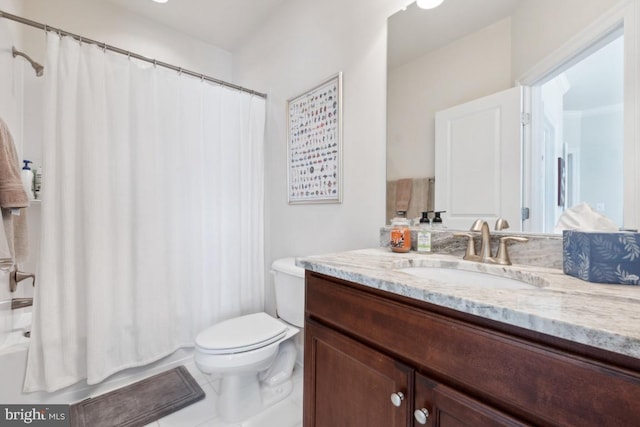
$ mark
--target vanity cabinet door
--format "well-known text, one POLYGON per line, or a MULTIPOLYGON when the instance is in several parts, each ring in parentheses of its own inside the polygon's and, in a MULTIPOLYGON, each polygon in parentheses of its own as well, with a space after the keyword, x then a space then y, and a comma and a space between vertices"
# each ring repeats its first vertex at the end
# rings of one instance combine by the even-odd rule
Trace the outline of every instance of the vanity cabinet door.
POLYGON ((410 411, 413 400, 412 391, 413 370, 391 358, 341 334, 307 319, 305 326, 305 350, 304 373, 305 390, 304 399, 304 427, 391 427, 410 426, 410 411))
POLYGON ((413 423, 413 427, 487 427, 510 426, 526 426, 527 424, 522 423, 494 409, 451 388, 438 383, 422 375, 415 373, 415 395, 414 406, 415 410, 413 423))

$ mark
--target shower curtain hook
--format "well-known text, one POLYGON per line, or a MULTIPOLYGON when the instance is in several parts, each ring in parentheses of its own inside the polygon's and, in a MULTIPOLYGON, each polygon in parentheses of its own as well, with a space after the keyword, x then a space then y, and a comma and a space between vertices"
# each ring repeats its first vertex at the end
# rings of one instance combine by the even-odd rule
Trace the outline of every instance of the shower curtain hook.
POLYGON ((204 81, 204 75, 202 74, 200 75, 201 81, 202 84, 204 81))
POLYGON ((181 76, 182 74, 182 67, 178 67, 178 75, 181 76))
POLYGON ((103 44, 103 53, 106 53, 107 49, 107 45, 105 41, 103 44))
POLYGON ((155 58, 153 61, 154 68, 157 68, 157 61, 155 58))

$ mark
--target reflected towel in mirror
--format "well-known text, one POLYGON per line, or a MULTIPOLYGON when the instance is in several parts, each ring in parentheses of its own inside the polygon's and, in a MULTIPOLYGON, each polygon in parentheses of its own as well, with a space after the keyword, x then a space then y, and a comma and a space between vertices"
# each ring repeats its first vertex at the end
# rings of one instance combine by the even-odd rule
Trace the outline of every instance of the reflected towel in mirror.
MULTIPOLYGON (((420 217, 422 211, 434 210, 433 203, 433 190, 434 178, 412 178, 411 192, 407 209, 407 218, 411 219, 420 217)), ((397 195, 398 185, 401 180, 393 180, 387 181, 386 198, 386 220, 388 224, 392 218, 396 216, 397 208, 397 195)))
POLYGON ((407 212, 409 208, 409 204, 411 199, 411 195, 413 179, 401 179, 397 181, 396 190, 396 212, 407 212))

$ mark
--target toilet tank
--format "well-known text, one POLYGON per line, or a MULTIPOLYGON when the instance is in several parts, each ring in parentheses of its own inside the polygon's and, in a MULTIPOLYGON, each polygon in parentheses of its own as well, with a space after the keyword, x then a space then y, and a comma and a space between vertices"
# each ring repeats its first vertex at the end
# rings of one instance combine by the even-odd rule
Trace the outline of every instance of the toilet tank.
POLYGON ((279 259, 273 262, 271 272, 274 278, 277 314, 277 316, 289 323, 299 327, 304 327, 304 312, 305 294, 304 269, 295 265, 295 257, 279 259))

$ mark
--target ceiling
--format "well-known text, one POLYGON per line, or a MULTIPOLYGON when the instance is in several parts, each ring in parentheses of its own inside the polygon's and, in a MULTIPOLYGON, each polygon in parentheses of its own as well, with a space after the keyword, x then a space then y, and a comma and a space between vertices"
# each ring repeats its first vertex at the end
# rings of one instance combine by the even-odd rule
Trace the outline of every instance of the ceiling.
MULTIPOLYGON (((238 48, 259 24, 277 10, 287 0, 170 0, 162 5, 151 0, 100 0, 110 2, 141 16, 231 52, 238 48)), ((441 6, 432 10, 421 10, 413 2, 403 11, 396 13, 389 21, 389 66, 393 67, 415 57, 419 51, 423 53, 448 43, 464 35, 472 33, 500 19, 510 15, 522 0, 446 0, 441 6)))
POLYGON ((457 39, 472 33, 511 15, 523 0, 445 0, 441 6, 430 10, 424 10, 417 7, 414 3, 408 6, 406 10, 397 12, 388 20, 388 68, 394 68, 430 51, 446 45, 457 39))
POLYGON ((232 52, 237 48, 259 23, 276 11, 285 0, 170 0, 164 4, 155 3, 151 0, 101 0, 108 1, 137 14, 186 34, 214 45, 227 51, 232 52))
MULTIPOLYGON (((439 8, 423 11, 412 2, 405 11, 399 11, 388 20, 388 67, 393 68, 466 35, 470 34, 512 14, 523 0, 446 0, 439 8)), ((287 0, 170 0, 163 5, 149 0, 99 0, 110 2, 141 16, 231 52, 241 45, 258 25, 276 11, 287 0)), ((573 85, 590 90, 573 90, 570 96, 573 107, 594 102, 584 99, 593 96, 594 85, 580 82, 585 81, 593 82, 583 67, 577 67, 574 72, 568 71, 567 76, 573 85)), ((601 82, 616 81, 609 77, 613 67, 605 66, 613 62, 598 55, 593 64, 602 66, 597 68, 601 82)), ((614 92, 619 98, 620 90, 597 96, 602 99, 614 92)), ((613 99, 607 99, 608 105, 613 99)))

